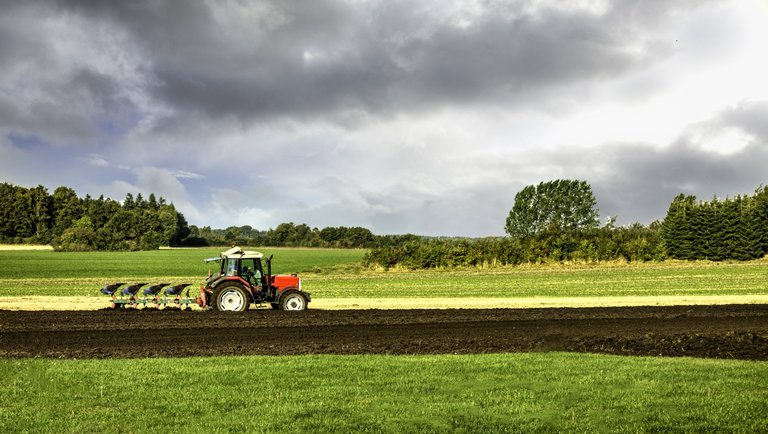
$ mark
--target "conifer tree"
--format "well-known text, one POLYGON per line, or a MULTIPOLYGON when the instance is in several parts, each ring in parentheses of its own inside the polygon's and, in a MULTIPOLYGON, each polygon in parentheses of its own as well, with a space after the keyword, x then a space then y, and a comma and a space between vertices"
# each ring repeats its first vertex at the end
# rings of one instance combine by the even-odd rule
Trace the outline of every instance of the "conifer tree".
POLYGON ((665 246, 670 257, 677 259, 692 259, 693 255, 692 250, 692 243, 694 238, 691 226, 690 217, 695 201, 695 196, 687 196, 680 193, 671 203, 661 228, 665 246))
POLYGON ((738 233, 740 230, 739 226, 741 222, 739 209, 740 205, 740 196, 734 199, 726 198, 721 205, 722 212, 718 219, 714 222, 718 227, 720 233, 718 254, 716 260, 736 259, 739 254, 738 233))
POLYGON ((756 228, 759 250, 761 252, 761 256, 768 254, 768 186, 761 186, 756 189, 754 197, 753 210, 755 214, 753 217, 753 223, 756 228))
POLYGON ((763 256, 761 248, 761 238, 759 222, 759 215, 756 208, 756 200, 751 197, 744 197, 740 214, 740 219, 739 230, 737 233, 737 243, 739 246, 739 256, 734 259, 745 260, 756 259, 763 256))

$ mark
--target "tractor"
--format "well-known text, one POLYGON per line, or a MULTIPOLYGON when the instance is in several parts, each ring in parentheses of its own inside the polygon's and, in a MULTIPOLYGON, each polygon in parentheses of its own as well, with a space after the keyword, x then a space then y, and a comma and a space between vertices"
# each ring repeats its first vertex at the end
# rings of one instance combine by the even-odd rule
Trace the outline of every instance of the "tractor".
POLYGON ((140 289, 148 283, 136 283, 120 288, 127 283, 111 283, 102 288, 101 292, 111 297, 113 309, 141 306, 158 308, 172 306, 189 310, 192 304, 196 304, 205 309, 211 308, 221 311, 246 311, 251 303, 260 304, 269 303, 274 310, 297 311, 306 310, 311 299, 309 293, 301 290, 301 282, 297 274, 285 275, 271 275, 271 256, 265 259, 262 253, 251 251, 244 251, 237 246, 224 252, 218 257, 206 259, 205 262, 220 262, 220 271, 214 274, 209 273, 204 285, 200 285, 200 295, 195 298, 190 298, 189 289, 190 283, 172 285, 168 283, 153 284, 143 291, 144 297, 139 296, 140 289), (267 267, 265 271, 262 265, 262 259, 267 267), (186 295, 181 294, 186 288, 186 295))
POLYGON ((260 304, 269 303, 274 310, 301 311, 307 309, 308 304, 311 300, 309 293, 301 290, 301 280, 296 274, 284 275, 272 275, 271 268, 271 262, 272 256, 266 259, 262 253, 254 251, 244 251, 237 246, 221 253, 220 257, 206 259, 205 262, 220 262, 220 271, 209 275, 200 291, 199 304, 203 307, 209 306, 216 310, 223 311, 246 311, 252 303, 260 304), (263 259, 266 271, 262 265, 263 259))

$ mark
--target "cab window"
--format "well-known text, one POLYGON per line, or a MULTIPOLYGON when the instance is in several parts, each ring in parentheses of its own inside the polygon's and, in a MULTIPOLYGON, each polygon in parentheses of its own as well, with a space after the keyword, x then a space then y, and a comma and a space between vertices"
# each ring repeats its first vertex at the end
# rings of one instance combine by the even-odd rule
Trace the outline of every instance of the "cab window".
POLYGON ((234 276, 238 275, 238 268, 237 262, 239 261, 235 258, 228 258, 226 261, 224 271, 224 275, 227 276, 234 276))
POLYGON ((257 267, 255 259, 250 258, 248 259, 243 259, 241 264, 242 268, 242 272, 245 273, 246 267, 259 281, 261 278, 261 274, 260 267, 257 267))

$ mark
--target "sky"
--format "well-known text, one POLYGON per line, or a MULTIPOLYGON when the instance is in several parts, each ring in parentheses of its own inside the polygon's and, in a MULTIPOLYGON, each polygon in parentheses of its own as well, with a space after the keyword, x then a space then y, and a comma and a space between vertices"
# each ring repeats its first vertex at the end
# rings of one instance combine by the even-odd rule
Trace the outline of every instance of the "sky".
POLYGON ((290 221, 316 226, 364 226, 379 234, 404 233, 471 237, 501 235, 516 194, 527 185, 557 179, 585 179, 592 187, 602 220, 616 215, 618 224, 647 223, 663 218, 672 199, 681 192, 705 199, 751 193, 768 179, 768 4, 765 0, 715 1, 508 1, 322 0, 300 1, 133 1, 129 2, 1 0, 0 29, 0 181, 27 186, 71 186, 78 194, 123 199, 126 193, 163 196, 185 215, 190 224, 220 228, 247 225, 263 230, 290 221))

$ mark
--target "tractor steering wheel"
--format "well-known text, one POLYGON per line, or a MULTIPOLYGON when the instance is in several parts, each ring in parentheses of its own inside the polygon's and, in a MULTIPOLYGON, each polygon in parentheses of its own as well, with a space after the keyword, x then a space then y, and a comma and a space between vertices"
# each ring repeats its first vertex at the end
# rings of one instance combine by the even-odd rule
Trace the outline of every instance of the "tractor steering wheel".
POLYGON ((252 285, 251 278, 253 275, 253 274, 249 267, 245 267, 243 271, 243 276, 245 281, 252 285))

